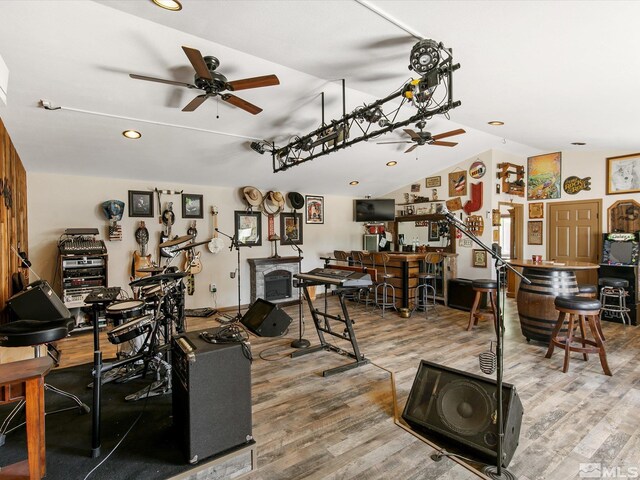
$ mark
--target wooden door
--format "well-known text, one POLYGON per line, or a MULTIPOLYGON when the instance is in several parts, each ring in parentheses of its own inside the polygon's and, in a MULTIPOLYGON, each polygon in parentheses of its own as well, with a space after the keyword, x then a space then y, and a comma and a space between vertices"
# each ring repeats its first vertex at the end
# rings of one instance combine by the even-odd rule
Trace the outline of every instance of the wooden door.
MULTIPOLYGON (((547 259, 554 259, 559 262, 571 260, 595 263, 599 263, 599 257, 601 249, 601 215, 602 203, 600 199, 580 201, 552 203, 548 205, 547 259)), ((585 271, 576 271, 577 283, 586 283, 597 284, 597 269, 585 271)))

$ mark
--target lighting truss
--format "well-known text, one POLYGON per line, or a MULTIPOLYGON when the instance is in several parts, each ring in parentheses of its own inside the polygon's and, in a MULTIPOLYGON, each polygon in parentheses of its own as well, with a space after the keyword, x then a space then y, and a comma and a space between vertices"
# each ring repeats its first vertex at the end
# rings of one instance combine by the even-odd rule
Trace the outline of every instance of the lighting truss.
MULTIPOLYGON (((403 87, 384 98, 360 107, 336 120, 332 120, 306 135, 293 137, 286 146, 279 147, 273 145, 271 151, 274 174, 314 159, 381 135, 416 122, 429 120, 435 115, 445 114, 450 110, 461 105, 460 101, 453 101, 453 72, 459 68, 460 64, 453 64, 452 50, 440 43, 436 45, 438 55, 431 55, 430 59, 437 57, 439 63, 425 73, 423 68, 418 72, 422 77, 406 83, 403 87), (415 113, 407 118, 399 114, 410 110, 404 107, 413 107, 415 113), (443 98, 437 99, 435 93, 441 85, 445 92, 443 98), (402 99, 398 107, 396 102, 390 105, 385 104, 399 98, 402 99), (359 136, 353 137, 354 131, 359 136)), ((421 63, 415 61, 415 52, 425 44, 425 39, 414 46, 410 59, 410 69, 421 63)), ((429 41, 429 48, 434 48, 435 42, 429 41)))

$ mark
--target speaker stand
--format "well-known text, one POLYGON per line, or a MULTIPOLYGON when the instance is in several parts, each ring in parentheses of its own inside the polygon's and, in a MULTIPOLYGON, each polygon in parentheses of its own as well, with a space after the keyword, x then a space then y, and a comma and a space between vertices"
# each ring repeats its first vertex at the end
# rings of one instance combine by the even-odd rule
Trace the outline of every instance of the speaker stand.
POLYGON ((517 477, 506 469, 504 468, 500 468, 496 465, 485 465, 482 469, 482 473, 491 479, 500 480, 504 479, 509 480, 516 480, 517 477))

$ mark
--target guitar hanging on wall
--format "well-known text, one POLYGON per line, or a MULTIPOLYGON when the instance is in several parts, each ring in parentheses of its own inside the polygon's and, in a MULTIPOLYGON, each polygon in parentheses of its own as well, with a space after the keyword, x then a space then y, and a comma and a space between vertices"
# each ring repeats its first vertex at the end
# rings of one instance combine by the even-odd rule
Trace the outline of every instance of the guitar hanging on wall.
POLYGON ((222 239, 218 237, 218 231, 217 233, 218 225, 217 219, 218 211, 217 206, 212 206, 211 211, 213 218, 213 225, 214 229, 213 233, 213 237, 207 245, 208 248, 211 253, 216 254, 220 252, 224 247, 224 243, 222 239))
POLYGON ((136 250, 133 254, 133 259, 131 276, 135 278, 149 277, 150 273, 138 271, 143 268, 152 267, 151 254, 147 254, 147 246, 149 238, 149 234, 144 221, 140 221, 139 226, 135 233, 136 242, 137 242, 140 248, 140 253, 136 250))
MULTIPOLYGON (((195 291, 195 279, 194 275, 201 272, 202 268, 200 260, 200 252, 195 252, 194 248, 190 248, 185 251, 186 258, 183 269, 188 274, 187 279, 187 295, 193 295, 195 291)), ((196 222, 195 220, 186 232, 191 238, 191 243, 193 243, 197 235, 196 222)))
MULTIPOLYGON (((171 238, 171 228, 175 221, 175 215, 172 209, 173 202, 167 202, 167 208, 163 211, 161 219, 164 226, 163 230, 160 237, 160 243, 164 243, 171 238)), ((173 246, 174 247, 164 247, 160 248, 160 257, 171 258, 175 257, 176 253, 172 251, 177 247, 173 246)))

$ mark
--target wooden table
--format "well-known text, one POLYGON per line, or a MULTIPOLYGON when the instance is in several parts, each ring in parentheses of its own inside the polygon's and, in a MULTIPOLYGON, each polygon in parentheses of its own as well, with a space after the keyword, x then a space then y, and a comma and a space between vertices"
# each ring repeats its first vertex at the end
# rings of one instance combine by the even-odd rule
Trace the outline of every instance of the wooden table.
POLYGON ((530 285, 520 281, 520 287, 517 294, 517 304, 522 333, 528 341, 532 339, 543 342, 548 343, 559 314, 555 309, 555 297, 559 295, 578 295, 578 285, 575 274, 576 270, 598 269, 600 265, 591 263, 573 261, 557 262, 546 261, 540 262, 534 262, 530 260, 513 260, 508 263, 515 267, 523 267, 522 274, 532 282, 530 285))
POLYGON ((24 479, 39 480, 46 474, 45 443, 44 377, 52 369, 53 361, 48 356, 4 364, 0 364, 0 404, 26 399, 26 422, 28 459, 8 466, 3 466, 0 472, 0 479, 24 479))

